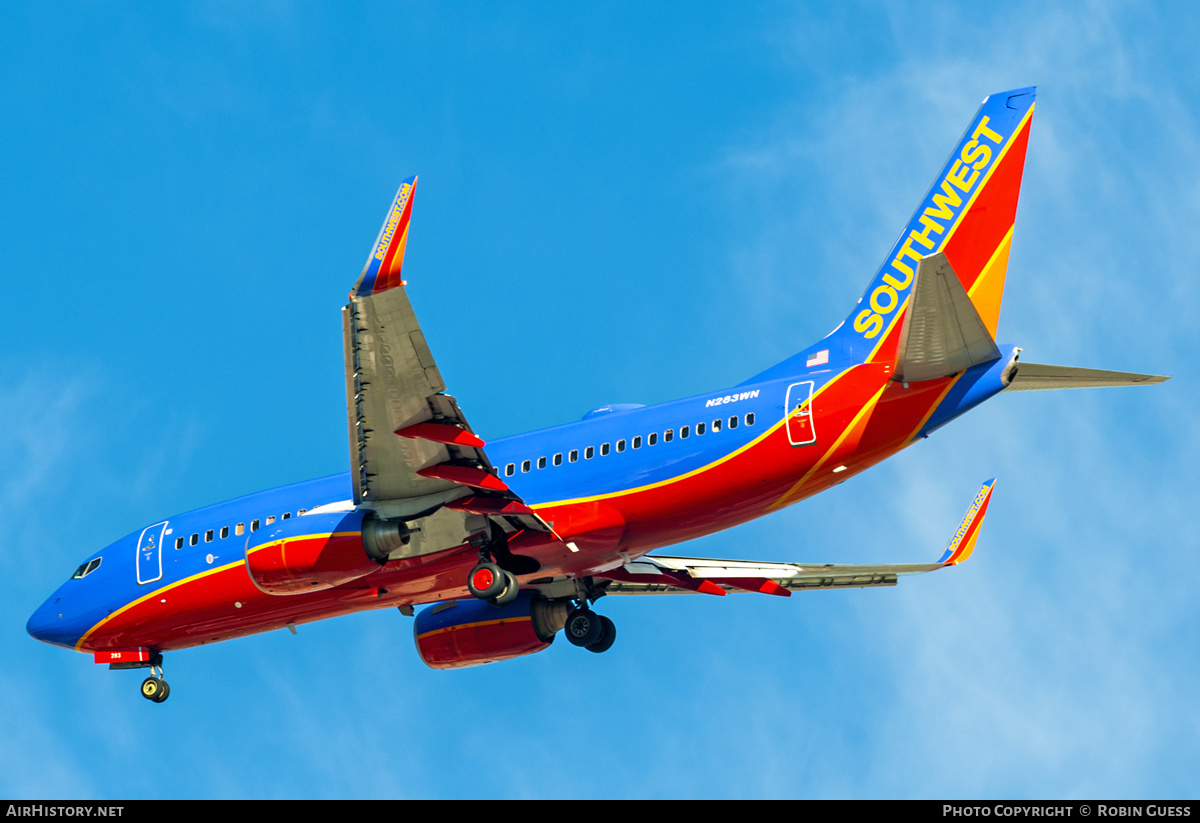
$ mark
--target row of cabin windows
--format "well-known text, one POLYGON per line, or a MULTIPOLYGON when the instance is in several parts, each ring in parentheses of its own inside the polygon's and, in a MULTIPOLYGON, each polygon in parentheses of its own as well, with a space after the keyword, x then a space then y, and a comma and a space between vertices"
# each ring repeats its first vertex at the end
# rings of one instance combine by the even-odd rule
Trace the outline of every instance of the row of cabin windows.
MULTIPOLYGON (((214 542, 216 531, 212 529, 204 531, 204 543, 214 542)), ((200 533, 193 533, 187 540, 189 547, 198 545, 200 538, 200 533)), ((230 533, 230 526, 224 526, 219 529, 219 539, 227 539, 230 533)), ((235 535, 240 536, 245 533, 245 523, 238 523, 233 529, 235 535)), ((250 522, 250 531, 255 533, 261 526, 260 520, 256 519, 250 522)), ((185 537, 181 536, 175 540, 175 550, 183 549, 185 537)), ((276 522, 276 518, 272 515, 265 518, 265 524, 270 525, 276 522)), ((289 511, 281 515, 280 520, 290 519, 292 515, 289 511)), ((307 509, 299 509, 297 515, 304 515, 307 509)))
MULTIPOLYGON (((641 448, 644 442, 641 435, 633 437, 630 441, 621 439, 616 442, 615 449, 618 454, 624 452, 628 446, 635 450, 641 448)), ((719 418, 711 421, 711 431, 719 432, 725 424, 730 429, 736 429, 739 424, 739 417, 735 415, 724 421, 719 418)), ((655 446, 659 441, 659 432, 652 432, 645 437, 646 446, 655 446)), ((695 435, 704 435, 709 429, 707 422, 700 422, 695 425, 695 435)), ((567 452, 567 462, 573 463, 579 461, 580 451, 576 449, 567 452)), ((595 455, 597 449, 593 446, 588 446, 583 451, 584 460, 591 460, 595 455)), ((675 437, 675 429, 667 429, 662 434, 662 442, 671 442, 675 437)), ((754 425, 755 417, 754 412, 748 412, 741 419, 747 427, 754 425)), ((678 438, 686 439, 691 436, 692 430, 690 426, 684 426, 679 429, 678 438)), ((550 460, 555 467, 563 464, 564 453, 556 453, 550 460)), ((510 463, 505 466, 504 476, 513 476, 516 472, 516 463, 510 463)), ((599 454, 604 457, 610 454, 610 443, 602 443, 599 448, 599 454)), ((531 460, 523 460, 520 465, 521 473, 529 472, 533 464, 531 460)), ((539 457, 536 462, 537 468, 542 470, 548 466, 547 457, 539 457)))

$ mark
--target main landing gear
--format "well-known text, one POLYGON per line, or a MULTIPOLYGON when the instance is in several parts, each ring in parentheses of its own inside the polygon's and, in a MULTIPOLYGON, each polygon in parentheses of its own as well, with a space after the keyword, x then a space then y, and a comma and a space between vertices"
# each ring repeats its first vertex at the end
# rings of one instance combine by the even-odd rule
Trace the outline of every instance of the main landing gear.
POLYGON ((514 574, 501 568, 495 563, 482 559, 470 573, 468 579, 468 588, 473 596, 497 606, 504 606, 515 600, 519 592, 519 584, 514 574))
POLYGON ((503 529, 491 522, 488 532, 477 535, 471 540, 479 551, 479 562, 468 575, 468 588, 473 596, 498 607, 507 605, 515 600, 519 593, 519 585, 514 572, 523 574, 536 572, 541 566, 531 558, 512 555, 507 546, 507 538, 503 529), (498 560, 510 568, 503 568, 493 560, 498 560))
POLYGON ((564 630, 564 634, 570 643, 596 653, 606 652, 616 640, 616 628, 612 620, 605 616, 596 614, 584 606, 573 610, 568 614, 564 630))
MULTIPOLYGON (((616 628, 612 620, 591 610, 587 604, 603 595, 603 590, 594 588, 591 578, 576 580, 574 597, 549 601, 539 596, 533 605, 536 622, 539 614, 543 614, 545 638, 551 638, 560 627, 570 643, 596 653, 603 653, 611 648, 616 638, 616 628)), ((519 584, 513 570, 521 574, 532 574, 540 568, 535 559, 511 554, 503 531, 493 523, 487 534, 479 534, 472 542, 479 551, 479 561, 468 575, 468 589, 474 597, 499 607, 512 603, 519 595, 519 584), (493 560, 497 560, 510 568, 504 568, 493 560)))

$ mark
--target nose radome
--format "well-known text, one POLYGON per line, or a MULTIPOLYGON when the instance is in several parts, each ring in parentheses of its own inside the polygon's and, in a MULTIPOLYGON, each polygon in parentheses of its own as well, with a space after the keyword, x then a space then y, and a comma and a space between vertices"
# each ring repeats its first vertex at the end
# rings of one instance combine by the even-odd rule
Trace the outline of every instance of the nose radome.
POLYGON ((75 634, 65 617, 56 610, 58 605, 59 597, 53 597, 39 607, 28 620, 26 629, 29 634, 36 639, 50 644, 68 647, 73 647, 76 639, 75 634))

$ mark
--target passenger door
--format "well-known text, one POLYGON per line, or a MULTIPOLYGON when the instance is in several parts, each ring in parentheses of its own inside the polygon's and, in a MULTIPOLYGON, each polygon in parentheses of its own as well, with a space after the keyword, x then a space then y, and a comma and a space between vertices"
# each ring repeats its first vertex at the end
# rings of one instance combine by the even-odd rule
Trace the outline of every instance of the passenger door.
POLYGON ((816 443, 816 437, 811 408, 814 385, 814 381, 804 381, 790 385, 787 392, 786 407, 786 424, 789 441, 793 447, 816 443))
POLYGON ((154 582, 162 578, 162 543, 167 525, 167 520, 148 527, 143 531, 138 541, 136 566, 138 584, 144 584, 154 582))

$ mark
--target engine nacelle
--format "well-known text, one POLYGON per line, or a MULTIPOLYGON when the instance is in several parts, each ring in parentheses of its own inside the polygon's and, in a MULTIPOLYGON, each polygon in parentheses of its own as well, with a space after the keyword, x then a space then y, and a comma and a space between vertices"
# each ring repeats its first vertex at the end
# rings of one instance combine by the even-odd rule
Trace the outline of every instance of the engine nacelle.
POLYGON ((536 593, 523 590, 512 603, 500 608, 476 599, 443 602, 418 612, 414 627, 414 636, 419 655, 426 665, 436 670, 468 667, 509 659, 543 650, 552 643, 555 633, 565 625, 569 606, 567 601, 548 601, 536 593))
POLYGON ((292 595, 323 590, 357 579, 379 569, 381 565, 368 553, 363 536, 364 511, 309 514, 280 521, 253 533, 248 540, 246 551, 246 564, 251 579, 260 590, 273 595, 292 595))

